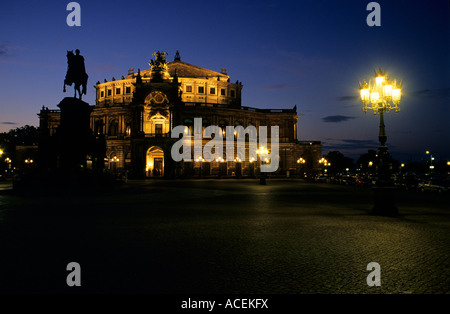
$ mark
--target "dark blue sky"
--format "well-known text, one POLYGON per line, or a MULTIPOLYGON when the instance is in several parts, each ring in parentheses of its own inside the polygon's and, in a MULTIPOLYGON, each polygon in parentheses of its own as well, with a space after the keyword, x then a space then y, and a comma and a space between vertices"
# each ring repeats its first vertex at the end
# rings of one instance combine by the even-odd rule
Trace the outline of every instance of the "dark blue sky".
POLYGON ((401 113, 389 112, 385 118, 389 149, 393 156, 403 160, 423 158, 425 150, 430 150, 436 157, 450 160, 449 130, 450 80, 450 9, 448 0, 420 1, 377 1, 381 7, 381 27, 369 27, 366 23, 368 1, 172 1, 77 1, 81 6, 81 27, 69 27, 66 23, 68 1, 10 1, 0 3, 0 132, 27 124, 38 125, 37 113, 43 105, 54 109, 63 97, 72 96, 72 87, 66 94, 62 92, 66 66, 66 50, 80 49, 85 58, 89 79, 88 95, 83 100, 95 104, 94 83, 126 75, 129 68, 146 69, 154 50, 169 52, 168 60, 172 60, 177 49, 183 61, 217 71, 225 67, 233 82, 237 80, 244 82, 242 105, 261 108, 291 108, 296 104, 299 115, 299 140, 322 140, 324 154, 331 150, 339 150, 352 158, 378 147, 378 116, 363 113, 358 97, 358 81, 372 78, 375 67, 385 69, 391 77, 404 80, 401 113))

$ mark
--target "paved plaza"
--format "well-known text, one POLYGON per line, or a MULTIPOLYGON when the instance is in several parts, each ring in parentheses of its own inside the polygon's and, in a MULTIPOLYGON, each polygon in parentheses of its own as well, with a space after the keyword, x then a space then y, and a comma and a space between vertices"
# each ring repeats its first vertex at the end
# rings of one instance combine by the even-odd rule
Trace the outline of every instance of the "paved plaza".
POLYGON ((17 196, 2 189, 0 196, 0 292, 73 292, 66 284, 68 262, 78 262, 81 267, 81 287, 75 287, 78 292, 123 293, 238 293, 285 294, 405 294, 438 294, 450 292, 450 196, 403 191, 396 194, 400 216, 395 218, 370 215, 373 196, 370 188, 304 182, 299 180, 269 179, 267 186, 259 185, 259 180, 162 180, 132 181, 113 193, 48 196, 17 196), (377 262, 381 268, 381 286, 368 286, 366 280, 370 272, 366 268, 370 262, 377 262))

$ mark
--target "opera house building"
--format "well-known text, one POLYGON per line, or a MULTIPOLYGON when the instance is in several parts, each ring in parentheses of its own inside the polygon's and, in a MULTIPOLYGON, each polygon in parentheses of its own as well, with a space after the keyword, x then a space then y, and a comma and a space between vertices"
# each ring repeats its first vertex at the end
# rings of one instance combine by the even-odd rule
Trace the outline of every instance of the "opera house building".
MULTIPOLYGON (((177 126, 185 126, 187 134, 194 138, 194 122, 201 118, 202 130, 209 126, 218 126, 226 139, 227 126, 246 128, 253 125, 257 131, 261 125, 268 128, 268 150, 271 150, 270 133, 271 126, 278 126, 278 167, 270 176, 300 176, 313 169, 321 156, 321 143, 316 141, 299 141, 297 137, 298 121, 297 107, 282 109, 262 109, 247 107, 240 102, 244 86, 238 81, 232 83, 225 69, 218 72, 183 62, 177 50, 174 61, 166 62, 166 53, 156 52, 149 69, 135 71, 131 68, 125 77, 96 83, 96 104, 91 106, 89 121, 92 135, 97 138, 102 138, 105 144, 103 168, 107 171, 126 172, 133 178, 158 177, 238 177, 254 176, 260 171, 261 163, 259 156, 255 160, 249 150, 254 148, 246 141, 245 154, 230 160, 223 147, 223 156, 209 161, 202 157, 195 159, 193 140, 192 158, 176 161, 171 157, 172 146, 181 139, 177 136, 173 138, 171 132, 177 126)), ((60 111, 43 108, 39 114, 41 129, 47 129, 50 136, 57 133, 60 117, 60 111)), ((92 167, 92 157, 87 155, 86 168, 92 167)), ((203 148, 211 140, 203 137, 201 144, 203 148)))

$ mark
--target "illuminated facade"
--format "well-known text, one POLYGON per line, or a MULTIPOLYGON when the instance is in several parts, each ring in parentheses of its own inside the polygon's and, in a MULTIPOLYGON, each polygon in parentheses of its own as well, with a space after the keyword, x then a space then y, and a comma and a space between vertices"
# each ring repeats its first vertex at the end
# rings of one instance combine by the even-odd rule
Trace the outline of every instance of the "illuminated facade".
MULTIPOLYGON (((279 126, 279 169, 273 174, 280 175, 293 175, 305 172, 314 168, 321 155, 320 142, 298 142, 297 137, 297 119, 296 106, 292 109, 259 109, 242 106, 241 102, 242 82, 231 83, 225 68, 217 72, 183 62, 177 52, 173 61, 166 63, 165 53, 156 52, 155 60, 151 60, 150 69, 136 72, 130 68, 127 77, 96 83, 96 103, 90 115, 90 124, 94 136, 105 138, 106 144, 105 168, 114 171, 127 170, 131 176, 137 178, 161 176, 171 177, 214 176, 251 176, 257 174, 260 165, 258 160, 248 160, 248 141, 246 145, 246 160, 225 161, 225 148, 223 160, 208 162, 193 159, 195 149, 192 149, 192 161, 174 162, 171 156, 172 145, 180 139, 171 137, 171 131, 175 126, 184 125, 193 134, 194 118, 202 118, 203 129, 210 125, 220 126, 225 137, 226 126, 261 126, 279 126), (310 164, 300 164, 296 161, 300 158, 306 159, 310 164)), ((44 122, 49 127, 57 127, 57 113, 53 110, 49 111, 51 124, 44 122)), ((40 116, 42 126, 44 114, 42 110, 40 116)), ((203 146, 210 140, 203 139, 203 146)))

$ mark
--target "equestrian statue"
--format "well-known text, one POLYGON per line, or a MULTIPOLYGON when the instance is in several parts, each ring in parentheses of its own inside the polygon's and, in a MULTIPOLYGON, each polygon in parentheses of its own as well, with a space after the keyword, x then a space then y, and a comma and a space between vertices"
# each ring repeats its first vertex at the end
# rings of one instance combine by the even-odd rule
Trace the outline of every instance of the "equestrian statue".
POLYGON ((66 92, 66 85, 70 85, 74 84, 75 93, 73 94, 75 99, 78 91, 80 101, 82 96, 82 94, 86 95, 87 84, 88 76, 85 69, 84 57, 80 55, 80 51, 76 48, 76 54, 73 53, 73 51, 67 51, 67 58, 68 68, 64 82, 63 92, 66 92), (82 90, 79 88, 82 87, 82 90))

